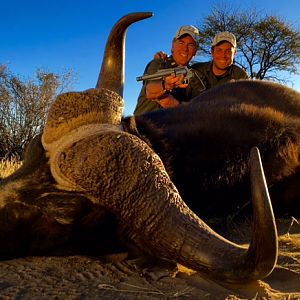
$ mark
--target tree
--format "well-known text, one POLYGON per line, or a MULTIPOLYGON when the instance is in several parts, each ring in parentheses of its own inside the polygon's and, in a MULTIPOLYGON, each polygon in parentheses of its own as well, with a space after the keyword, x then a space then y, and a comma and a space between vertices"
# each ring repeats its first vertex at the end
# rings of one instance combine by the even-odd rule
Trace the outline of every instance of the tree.
POLYGON ((36 134, 40 133, 45 123, 46 117, 50 106, 57 94, 69 89, 74 80, 74 76, 72 75, 72 71, 68 70, 62 74, 56 74, 38 69, 34 77, 27 80, 22 80, 16 76, 8 69, 6 65, 0 65, 0 134, 1 138, 0 143, 0 157, 10 157, 13 155, 21 157, 25 148, 29 142, 36 134))
POLYGON ((199 26, 200 34, 200 46, 198 54, 204 56, 210 55, 212 37, 218 32, 223 31, 229 31, 235 34, 238 46, 238 50, 236 58, 236 63, 246 70, 250 77, 256 79, 265 79, 284 82, 284 74, 289 73, 298 74, 297 66, 300 62, 300 32, 292 27, 293 26, 279 17, 268 15, 263 15, 256 10, 242 11, 223 6, 214 7, 210 15, 205 17, 199 26))

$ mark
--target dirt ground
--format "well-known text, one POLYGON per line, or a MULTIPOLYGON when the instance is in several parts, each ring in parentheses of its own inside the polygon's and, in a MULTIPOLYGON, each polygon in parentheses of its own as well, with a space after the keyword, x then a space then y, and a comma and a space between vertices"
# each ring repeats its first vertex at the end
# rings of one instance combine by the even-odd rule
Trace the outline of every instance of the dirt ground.
MULTIPOLYGON (((118 261, 112 262, 95 257, 75 255, 61 257, 57 256, 29 257, 0 262, 0 299, 126 299, 290 299, 300 299, 300 225, 299 220, 292 218, 277 220, 280 248, 278 263, 274 271, 268 278, 245 285, 235 285, 216 282, 182 266, 173 267, 160 265, 146 268, 137 260, 122 260, 122 255, 118 256, 118 261)), ((249 227, 247 223, 231 226, 225 235, 232 240, 242 243, 247 243, 249 236, 249 227)))

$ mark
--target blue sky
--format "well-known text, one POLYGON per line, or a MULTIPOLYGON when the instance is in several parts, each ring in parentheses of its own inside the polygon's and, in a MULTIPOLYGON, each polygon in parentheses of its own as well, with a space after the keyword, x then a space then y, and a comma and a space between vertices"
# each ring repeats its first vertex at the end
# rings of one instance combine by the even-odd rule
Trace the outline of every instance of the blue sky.
MULTIPOLYGON (((126 76, 124 93, 125 105, 125 115, 132 114, 141 85, 135 78, 143 73, 146 63, 152 58, 154 53, 161 49, 169 53, 171 40, 179 26, 191 24, 195 25, 199 24, 203 17, 209 14, 214 6, 223 3, 244 9, 255 8, 269 14, 278 15, 300 29, 300 0, 283 1, 275 0, 254 0, 250 1, 236 0, 225 1, 195 0, 164 0, 112 0, 108 1, 54 0, 50 1, 18 0, 7 1, 1 0, 0 37, 0 63, 8 64, 9 68, 16 74, 26 78, 32 75, 37 68, 42 68, 49 71, 58 72, 71 68, 77 75, 78 81, 74 86, 74 90, 84 90, 95 86, 101 63, 106 40, 111 28, 119 18, 128 13, 149 11, 154 13, 153 17, 131 25, 128 30, 126 44, 126 76)), ((292 78, 295 88, 300 91, 300 75, 292 78)))

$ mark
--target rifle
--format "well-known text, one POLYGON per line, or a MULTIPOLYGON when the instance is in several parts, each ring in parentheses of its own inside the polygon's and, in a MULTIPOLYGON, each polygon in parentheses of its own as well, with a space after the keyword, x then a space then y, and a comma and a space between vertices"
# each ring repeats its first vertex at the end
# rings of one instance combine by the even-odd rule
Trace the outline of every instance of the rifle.
POLYGON ((185 66, 183 67, 179 67, 164 69, 159 70, 155 73, 153 74, 140 76, 136 77, 137 82, 138 81, 151 80, 155 80, 162 79, 167 76, 172 75, 173 75, 177 76, 182 74, 185 76, 184 81, 185 84, 189 83, 189 80, 192 76, 192 70, 185 66))

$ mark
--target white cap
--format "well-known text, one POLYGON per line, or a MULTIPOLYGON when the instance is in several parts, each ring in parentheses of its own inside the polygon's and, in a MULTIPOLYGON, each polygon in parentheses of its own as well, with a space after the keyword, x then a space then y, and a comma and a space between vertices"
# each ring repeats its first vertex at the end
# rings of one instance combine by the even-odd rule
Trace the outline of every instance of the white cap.
POLYGON ((187 34, 191 36, 198 45, 199 34, 199 30, 196 27, 192 25, 187 25, 189 26, 183 26, 178 29, 175 35, 176 40, 177 39, 181 37, 182 35, 187 34))
POLYGON ((223 32, 221 32, 215 35, 214 40, 213 38, 212 46, 214 46, 223 41, 226 41, 232 44, 233 47, 236 48, 236 40, 235 36, 231 33, 227 31, 223 32))

